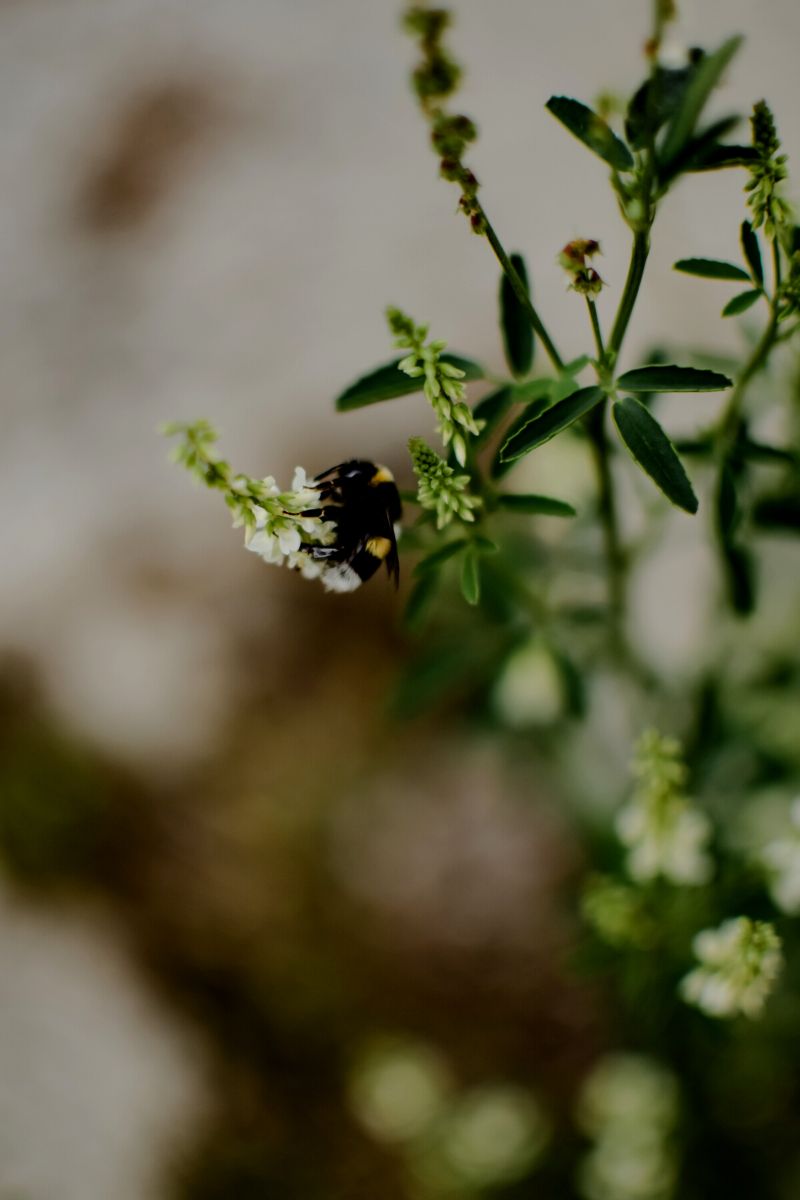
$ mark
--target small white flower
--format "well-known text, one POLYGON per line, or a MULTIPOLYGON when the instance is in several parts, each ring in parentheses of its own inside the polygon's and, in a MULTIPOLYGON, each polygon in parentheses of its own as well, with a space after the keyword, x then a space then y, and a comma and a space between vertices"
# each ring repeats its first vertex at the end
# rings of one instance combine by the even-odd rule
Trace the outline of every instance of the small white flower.
POLYGON ((295 492, 300 492, 310 487, 313 481, 309 481, 305 469, 299 466, 295 470, 291 486, 291 490, 295 492))
POLYGON ((632 800, 618 813, 616 830, 621 842, 628 848, 627 869, 637 882, 646 882, 661 876, 678 885, 697 886, 707 883, 713 872, 713 861, 706 850, 713 831, 710 819, 681 792, 687 772, 682 760, 679 742, 650 730, 639 739, 633 770, 637 781, 632 800))
POLYGON ((276 534, 280 547, 281 553, 285 556, 297 552, 300 548, 302 540, 300 531, 296 524, 283 523, 283 524, 276 526, 276 534))
POLYGON ((771 925, 765 922, 754 922, 744 916, 724 921, 718 928, 701 931, 693 940, 693 950, 700 964, 685 976, 680 985, 682 997, 712 1017, 729 1018, 741 1014, 754 1019, 760 1015, 783 964, 780 940, 771 925))
POLYGON ((283 557, 277 538, 273 534, 262 529, 252 532, 248 530, 245 536, 245 545, 247 549, 257 554, 268 563, 277 564, 282 563, 283 557))
POLYGON ((595 1142, 579 1167, 579 1188, 587 1200, 668 1200, 673 1195, 679 1166, 674 1144, 674 1130, 680 1114, 680 1099, 676 1077, 655 1060, 640 1054, 609 1054, 598 1062, 585 1081, 580 1094, 577 1115, 579 1125, 595 1142))
POLYGON ((761 851, 759 857, 761 864, 767 871, 770 894, 777 907, 789 915, 797 915, 800 911, 800 796, 792 802, 790 814, 792 829, 788 834, 767 844, 761 851))
POLYGON ((632 877, 640 883, 662 876, 679 885, 698 886, 708 881, 713 872, 713 863, 706 850, 712 831, 711 821, 704 814, 679 797, 669 797, 657 805, 634 800, 619 813, 616 822, 617 833, 622 843, 628 847, 627 866, 632 877))

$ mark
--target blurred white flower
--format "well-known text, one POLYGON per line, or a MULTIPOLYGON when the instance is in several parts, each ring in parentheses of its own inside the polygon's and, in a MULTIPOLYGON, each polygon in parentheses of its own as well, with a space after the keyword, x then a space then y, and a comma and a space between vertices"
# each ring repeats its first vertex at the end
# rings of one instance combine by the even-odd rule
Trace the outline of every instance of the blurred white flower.
POLYGON ((627 869, 637 882, 645 882, 661 876, 678 885, 697 886, 707 882, 713 873, 713 863, 706 849, 712 833, 711 821, 681 792, 687 771, 680 757, 679 743, 650 730, 639 740, 634 766, 637 783, 632 799, 619 813, 616 822, 616 831, 622 843, 628 848, 627 869))
POLYGON ((783 965, 780 940, 770 923, 753 921, 744 916, 725 920, 718 928, 703 930, 694 937, 693 950, 700 964, 681 980, 680 990, 684 999, 712 1017, 731 1018, 741 1014, 751 1018, 759 1017, 783 965))
POLYGON ((448 1065, 436 1048, 426 1043, 410 1039, 384 1037, 366 1047, 353 1066, 348 1087, 350 1106, 355 1118, 377 1140, 392 1143, 413 1139, 425 1133, 443 1113, 452 1084, 448 1065))
POLYGON ((649 1057, 631 1054, 614 1054, 601 1059, 584 1083, 579 1100, 577 1119, 580 1126, 596 1142, 579 1167, 579 1188, 589 1200, 668 1200, 673 1195, 679 1163, 673 1142, 673 1133, 679 1117, 679 1097, 677 1081, 671 1072, 649 1057))
POLYGON ((629 849, 627 864, 631 877, 642 882, 662 876, 679 885, 697 886, 707 882, 713 872, 713 864, 705 849, 713 830, 709 819, 687 801, 675 796, 658 804, 645 804, 635 799, 618 814, 616 828, 619 838, 629 849))
POLYGON ((563 680, 556 661, 548 646, 541 638, 534 636, 510 656, 496 684, 493 695, 493 705, 504 723, 513 728, 520 728, 550 725, 562 715, 565 701, 563 680))
POLYGON ((789 915, 797 915, 800 911, 800 795, 791 804, 790 816, 792 829, 785 836, 774 840, 763 847, 759 855, 759 860, 767 872, 770 893, 776 906, 789 915))
POLYGON ((457 1178, 464 1180, 473 1186, 483 1188, 509 1182, 526 1174, 542 1155, 550 1136, 550 1124, 535 1097, 528 1091, 510 1084, 499 1084, 473 1089, 460 1098, 448 1116, 439 1137, 441 1153, 457 1178))

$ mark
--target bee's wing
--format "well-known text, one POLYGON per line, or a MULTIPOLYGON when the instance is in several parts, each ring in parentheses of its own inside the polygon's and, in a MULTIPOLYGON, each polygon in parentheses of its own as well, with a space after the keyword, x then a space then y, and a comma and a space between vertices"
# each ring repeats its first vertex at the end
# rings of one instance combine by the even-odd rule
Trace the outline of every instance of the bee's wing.
POLYGON ((388 512, 386 512, 386 526, 385 535, 389 540, 391 544, 391 549, 385 560, 388 575, 393 579, 395 590, 399 585, 399 556, 395 528, 391 518, 388 512))

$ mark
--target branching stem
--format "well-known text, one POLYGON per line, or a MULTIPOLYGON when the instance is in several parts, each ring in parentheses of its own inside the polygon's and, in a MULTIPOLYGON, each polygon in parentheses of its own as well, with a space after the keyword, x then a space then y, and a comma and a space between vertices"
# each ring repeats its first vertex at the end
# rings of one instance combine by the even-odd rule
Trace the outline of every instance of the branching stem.
POLYGON ((524 283, 515 269, 482 207, 481 212, 485 222, 485 235, 504 273, 529 319, 533 329, 538 336, 546 353, 557 371, 561 372, 563 368, 563 361, 547 332, 532 302, 524 283))

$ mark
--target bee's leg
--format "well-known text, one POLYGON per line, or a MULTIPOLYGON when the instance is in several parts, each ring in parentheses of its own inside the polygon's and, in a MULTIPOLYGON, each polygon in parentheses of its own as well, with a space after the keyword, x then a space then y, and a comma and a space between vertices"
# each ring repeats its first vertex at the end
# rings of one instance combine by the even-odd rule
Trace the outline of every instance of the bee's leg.
POLYGON ((341 513, 341 507, 334 505, 329 505, 312 509, 303 510, 298 513, 288 515, 304 517, 320 517, 324 520, 336 520, 341 513))
POLYGON ((340 547, 335 546, 321 546, 313 543, 301 542, 300 549, 309 554, 312 559, 337 562, 342 560, 343 553, 340 547))

